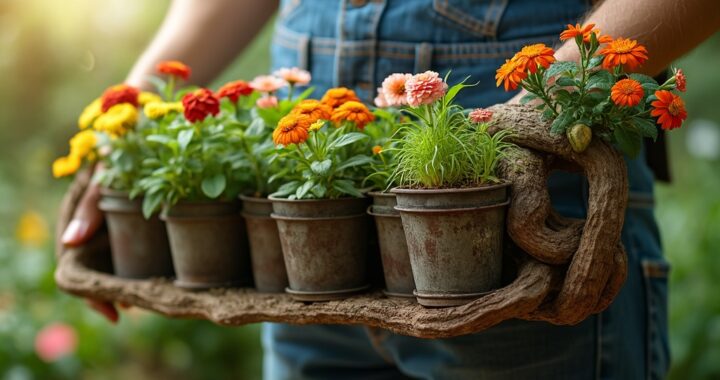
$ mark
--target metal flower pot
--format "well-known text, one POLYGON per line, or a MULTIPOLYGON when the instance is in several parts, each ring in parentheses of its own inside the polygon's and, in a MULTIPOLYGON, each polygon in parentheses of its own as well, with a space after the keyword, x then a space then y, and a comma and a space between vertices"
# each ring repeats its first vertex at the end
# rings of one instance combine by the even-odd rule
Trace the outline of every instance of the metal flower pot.
POLYGON ((129 200, 128 193, 103 188, 100 192, 102 196, 98 204, 99 209, 104 212, 108 228, 111 247, 111 255, 115 275, 125 278, 138 279, 144 279, 154 277, 172 277, 174 273, 168 238, 164 223, 155 215, 149 219, 145 219, 142 214, 142 199, 129 200))
POLYGON ((369 288, 367 273, 367 247, 369 216, 365 213, 369 201, 365 198, 355 198, 308 200, 292 200, 270 197, 273 207, 272 217, 277 223, 289 282, 289 286, 286 290, 294 299, 302 301, 325 301, 341 299, 369 288))
POLYGON ((262 198, 246 196, 239 196, 243 203, 243 210, 242 214, 245 220, 250 248, 250 254, 253 274, 256 289, 260 292, 271 293, 282 293, 288 285, 288 279, 278 230, 277 223, 271 216, 273 210, 271 201, 266 198, 262 198))
POLYGON ((368 213, 374 217, 378 236, 383 271, 386 287, 385 294, 390 297, 414 298, 413 292, 415 287, 404 230, 399 212, 393 208, 397 205, 396 194, 384 192, 369 192, 373 199, 373 205, 368 209, 368 213))
POLYGON ((506 210, 508 203, 508 182, 484 187, 451 189, 408 189, 398 188, 391 191, 397 195, 397 209, 400 213, 405 234, 416 287, 415 294, 419 303, 425 306, 440 307, 465 304, 499 287, 501 283, 503 243, 506 210))
POLYGON ((252 279, 245 226, 241 215, 239 202, 182 202, 164 210, 161 217, 166 223, 176 275, 175 286, 191 289, 206 289, 219 287, 252 286, 252 279))

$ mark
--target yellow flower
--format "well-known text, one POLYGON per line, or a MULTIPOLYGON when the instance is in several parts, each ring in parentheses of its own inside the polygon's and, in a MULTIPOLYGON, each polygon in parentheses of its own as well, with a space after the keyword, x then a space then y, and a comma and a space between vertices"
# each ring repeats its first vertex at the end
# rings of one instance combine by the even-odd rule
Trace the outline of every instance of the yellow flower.
POLYGON ((78 120, 78 127, 81 129, 85 129, 89 128, 92 124, 102 113, 102 101, 100 97, 84 108, 78 120))
POLYGON ((182 102, 153 102, 145 105, 144 109, 144 113, 148 118, 153 119, 158 119, 166 115, 171 112, 183 112, 184 108, 183 107, 182 102))
POLYGON ((23 213, 18 223, 16 230, 16 236, 19 242, 24 245, 36 247, 41 246, 46 242, 49 237, 48 225, 43 217, 37 212, 31 210, 23 213))
POLYGON ((150 92, 146 92, 144 91, 139 93, 138 99, 138 103, 143 106, 149 103, 158 102, 162 102, 162 98, 158 95, 154 93, 150 92))
POLYGON ((95 130, 107 133, 112 136, 121 136, 130 129, 134 127, 138 119, 138 111, 132 104, 126 103, 122 103, 113 106, 104 113, 98 117, 94 124, 94 128, 95 130))
POLYGON ((83 130, 71 138, 69 143, 70 145, 70 154, 78 157, 82 159, 88 156, 93 150, 97 142, 95 131, 91 130, 83 130))
POLYGON ((52 170, 54 178, 58 178, 74 174, 80 167, 82 162, 80 157, 70 154, 70 155, 56 159, 52 165, 52 170))
POLYGON ((316 131, 320 129, 324 126, 325 122, 324 120, 318 120, 309 126, 308 131, 316 131))

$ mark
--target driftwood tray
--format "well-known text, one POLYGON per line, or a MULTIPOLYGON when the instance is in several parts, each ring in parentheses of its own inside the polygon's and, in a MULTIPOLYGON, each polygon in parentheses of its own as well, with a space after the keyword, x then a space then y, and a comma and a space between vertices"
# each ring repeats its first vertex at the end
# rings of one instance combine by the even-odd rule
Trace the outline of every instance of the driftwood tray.
MULTIPOLYGON (((516 265, 516 276, 504 287, 466 305, 436 309, 426 308, 410 300, 387 298, 377 291, 355 296, 339 301, 305 303, 294 301, 286 294, 262 294, 249 289, 217 289, 198 293, 177 288, 167 279, 135 280, 121 279, 103 271, 109 258, 107 239, 101 234, 85 246, 74 248, 58 247, 59 259, 55 277, 58 287, 74 295, 134 305, 172 317, 205 319, 221 325, 234 326, 265 321, 301 324, 357 324, 383 328, 397 333, 425 338, 452 337, 481 331, 508 319, 541 320, 556 324, 575 324, 608 307, 626 278, 626 256, 620 241, 627 197, 627 179, 624 160, 611 146, 595 139, 584 153, 574 153, 563 136, 548 134, 548 125, 540 120, 538 113, 526 107, 502 105, 493 107, 494 130, 513 129, 512 141, 519 146, 501 162, 500 176, 513 182, 511 202, 507 217, 507 231, 513 242, 510 254, 516 265), (558 168, 584 171, 590 185, 587 220, 567 219, 552 210, 546 185, 548 172, 558 168)), ((62 231, 87 184, 87 177, 78 177, 68 192, 62 206, 58 228, 62 231)))

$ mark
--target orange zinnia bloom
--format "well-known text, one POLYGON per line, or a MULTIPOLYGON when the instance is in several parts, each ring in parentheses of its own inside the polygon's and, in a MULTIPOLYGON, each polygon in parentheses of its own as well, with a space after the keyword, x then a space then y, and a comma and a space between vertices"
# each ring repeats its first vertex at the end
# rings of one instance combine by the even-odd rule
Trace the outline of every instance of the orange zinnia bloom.
POLYGON ((159 73, 173 76, 188 80, 191 74, 191 70, 189 66, 179 61, 164 61, 157 64, 156 69, 159 73))
POLYGON ((375 119, 375 117, 364 104, 357 101, 348 101, 334 110, 331 116, 331 121, 338 125, 345 121, 354 122, 359 129, 363 129, 367 124, 375 119))
POLYGON ((627 65, 631 70, 643 64, 648 59, 647 50, 644 46, 637 43, 637 41, 623 38, 617 38, 606 45, 603 49, 599 51, 599 54, 605 56, 603 60, 602 66, 607 69, 622 65, 627 65))
POLYGON ((331 115, 333 111, 331 107, 317 100, 311 99, 307 99, 300 102, 295 106, 291 112, 293 114, 300 114, 305 115, 309 117, 312 123, 319 120, 330 120, 331 115))
POLYGON ((333 108, 336 108, 345 103, 349 101, 354 101, 359 102, 360 100, 357 96, 353 90, 343 87, 338 87, 336 88, 332 88, 327 91, 322 98, 321 102, 333 108))
POLYGON ((528 70, 533 73, 537 72, 539 65, 547 69, 555 60, 553 49, 548 47, 544 44, 540 43, 526 46, 522 48, 520 52, 517 53, 513 59, 517 61, 522 71, 528 70))
POLYGON ((505 91, 508 91, 517 89, 519 83, 527 77, 527 73, 520 68, 519 62, 512 60, 506 60, 506 61, 496 72, 496 86, 499 87, 501 83, 504 83, 504 87, 505 91))
POLYGON ((644 91, 641 84, 637 81, 632 79, 623 79, 614 84, 611 90, 611 100, 617 105, 622 106, 633 107, 639 104, 644 95, 644 91))
POLYGON ((560 33, 560 40, 563 41, 570 39, 573 39, 577 36, 582 35, 585 42, 589 42, 590 37, 590 33, 592 33, 596 24, 592 23, 582 26, 579 23, 574 26, 570 24, 567 25, 567 29, 560 33))
POLYGON ((667 90, 660 90, 655 92, 655 95, 658 99, 652 102, 653 110, 651 111, 651 115, 658 118, 656 123, 660 125, 663 130, 670 130, 680 127, 683 122, 687 117, 687 113, 684 102, 680 97, 667 90))
POLYGON ((277 126, 273 133, 273 142, 277 145, 281 145, 286 146, 292 144, 300 144, 306 141, 308 137, 308 129, 311 123, 309 121, 309 117, 305 115, 288 114, 279 121, 277 126))

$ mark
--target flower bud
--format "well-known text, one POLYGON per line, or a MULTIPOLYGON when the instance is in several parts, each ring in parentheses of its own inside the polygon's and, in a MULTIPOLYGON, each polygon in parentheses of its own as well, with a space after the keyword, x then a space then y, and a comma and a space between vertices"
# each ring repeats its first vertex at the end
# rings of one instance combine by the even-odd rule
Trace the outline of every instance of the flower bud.
POLYGON ((566 130, 566 135, 573 150, 578 153, 583 152, 587 148, 590 143, 592 139, 592 132, 591 128, 584 124, 576 124, 566 130))

